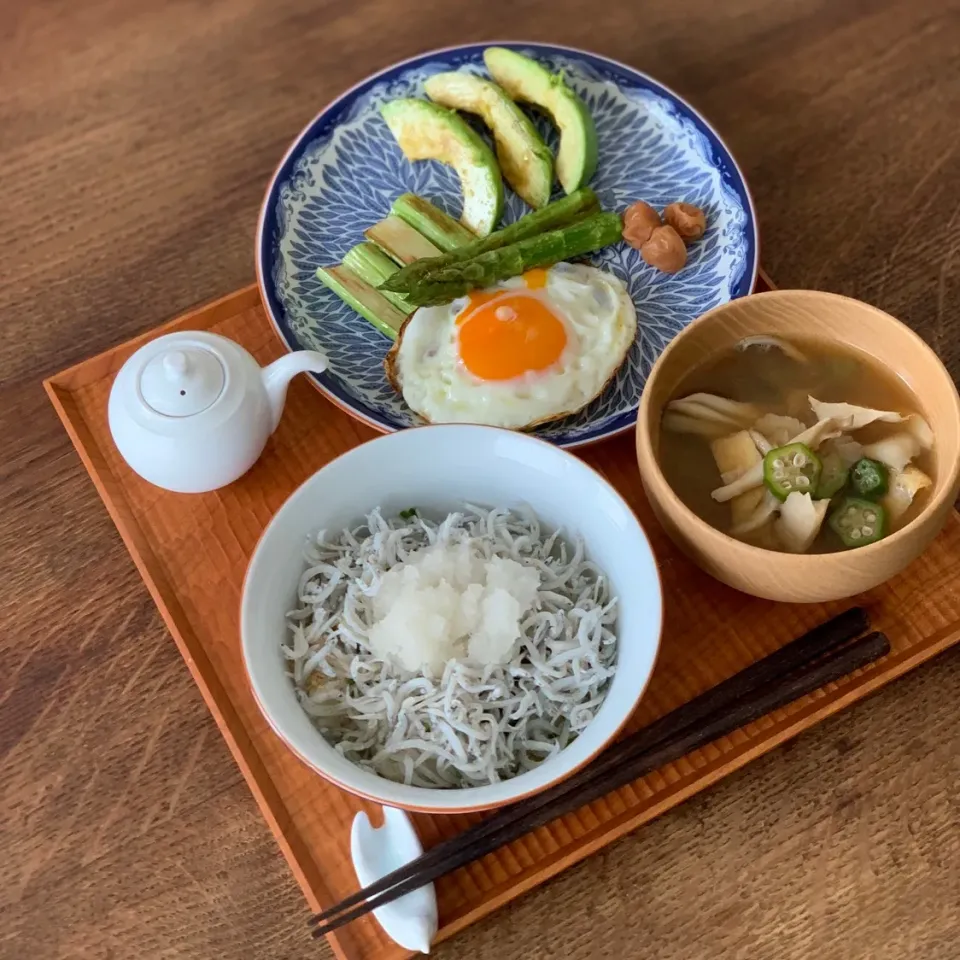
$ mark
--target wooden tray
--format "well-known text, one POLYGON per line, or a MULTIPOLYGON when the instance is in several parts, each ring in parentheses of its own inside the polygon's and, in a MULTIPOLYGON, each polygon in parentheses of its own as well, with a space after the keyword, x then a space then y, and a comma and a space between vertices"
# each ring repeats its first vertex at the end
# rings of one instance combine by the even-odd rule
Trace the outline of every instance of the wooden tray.
MULTIPOLYGON (((137 347, 158 334, 178 329, 210 329, 240 342, 265 364, 284 352, 262 309, 256 287, 249 287, 51 378, 45 386, 313 910, 317 910, 352 892, 357 886, 348 855, 348 825, 363 803, 321 780, 284 747, 262 719, 248 687, 239 648, 238 613, 244 568, 265 524, 291 491, 330 459, 374 435, 331 405, 302 376, 292 384, 282 422, 253 470, 222 491, 190 497, 166 493, 139 479, 120 459, 107 432, 106 404, 114 373, 137 347)), ((886 631, 894 648, 888 658, 551 824, 437 884, 443 939, 778 745, 960 640, 960 520, 954 513, 944 533, 908 571, 865 597, 877 627, 886 631)), ((583 455, 627 497, 651 537, 664 581, 666 618, 662 649, 652 681, 631 726, 646 724, 771 651, 848 604, 779 606, 734 592, 702 574, 677 552, 653 519, 639 481, 631 434, 594 446, 583 455)), ((330 941, 338 956, 347 960, 404 957, 370 917, 337 932, 330 941)), ((416 825, 426 845, 464 829, 471 818, 417 815, 416 825)))

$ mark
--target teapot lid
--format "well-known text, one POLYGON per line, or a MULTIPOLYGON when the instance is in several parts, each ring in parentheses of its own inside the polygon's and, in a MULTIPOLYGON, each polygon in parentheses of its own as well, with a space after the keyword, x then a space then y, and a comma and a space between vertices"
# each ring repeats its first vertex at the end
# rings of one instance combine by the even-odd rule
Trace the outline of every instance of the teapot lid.
POLYGON ((157 353, 145 364, 140 374, 138 388, 143 401, 154 411, 164 416, 181 418, 196 415, 209 408, 222 393, 226 379, 224 367, 218 355, 198 344, 188 342, 157 353))

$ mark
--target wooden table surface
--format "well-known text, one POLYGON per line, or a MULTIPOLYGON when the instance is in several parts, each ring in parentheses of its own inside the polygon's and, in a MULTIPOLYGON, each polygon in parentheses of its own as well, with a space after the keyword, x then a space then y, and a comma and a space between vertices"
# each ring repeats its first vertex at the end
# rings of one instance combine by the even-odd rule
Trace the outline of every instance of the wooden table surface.
MULTIPOLYGON (((262 191, 285 146, 324 102, 374 69, 433 46, 512 35, 584 46, 635 65, 677 90, 705 112, 734 150, 753 188, 762 229, 764 263, 781 286, 820 287, 872 301, 912 324, 960 374, 960 9, 949 0, 736 0, 649 4, 555 0, 523 14, 505 0, 478 3, 303 0, 33 0, 0 0, 0 604, 0 956, 6 960, 61 958, 305 958, 330 955, 305 937, 305 903, 44 393, 41 378, 253 279, 253 231, 262 191)), ((645 960, 956 959, 960 951, 960 654, 952 652, 584 863, 436 951, 441 958, 641 957, 645 960)))

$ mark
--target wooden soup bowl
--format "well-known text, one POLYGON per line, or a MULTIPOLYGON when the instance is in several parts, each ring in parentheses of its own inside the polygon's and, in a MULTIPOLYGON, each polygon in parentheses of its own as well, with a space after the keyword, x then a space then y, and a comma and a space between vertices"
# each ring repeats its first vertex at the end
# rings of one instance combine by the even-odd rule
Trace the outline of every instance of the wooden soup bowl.
POLYGON ((870 589, 896 575, 918 557, 944 526, 960 490, 960 399, 954 381, 934 352, 907 326, 873 306, 840 295, 806 290, 778 290, 740 298, 715 308, 697 319, 675 338, 655 364, 645 387, 639 411, 636 435, 637 456, 644 487, 655 514, 675 543, 707 573, 744 593, 784 602, 820 602, 849 597, 870 589), (764 334, 788 338, 820 338, 860 349, 899 377, 914 394, 935 435, 933 485, 921 494, 925 498, 922 513, 904 527, 873 545, 829 554, 792 555, 745 544, 708 525, 687 508, 670 487, 657 464, 662 411, 690 371, 747 336, 764 334))

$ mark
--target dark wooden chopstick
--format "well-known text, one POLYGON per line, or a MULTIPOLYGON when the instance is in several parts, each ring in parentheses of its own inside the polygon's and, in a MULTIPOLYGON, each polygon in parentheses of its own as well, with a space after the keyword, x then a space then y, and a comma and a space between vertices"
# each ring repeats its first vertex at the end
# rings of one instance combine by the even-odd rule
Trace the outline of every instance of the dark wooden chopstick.
POLYGON ((461 834, 439 844, 419 858, 311 919, 317 937, 481 856, 543 824, 637 778, 670 761, 835 678, 861 665, 857 657, 867 656, 866 663, 885 652, 886 640, 876 636, 856 646, 843 646, 869 626, 866 613, 858 607, 837 616, 609 749, 598 759, 566 781, 542 793, 500 811, 461 834), (773 706, 766 705, 774 695, 773 706))
POLYGON ((464 842, 464 835, 460 835, 461 846, 439 862, 422 866, 418 859, 416 873, 379 894, 328 920, 313 930, 313 937, 323 936, 373 910, 488 854, 534 829, 613 791, 715 739, 730 733, 747 723, 885 655, 890 649, 886 636, 874 633, 835 649, 812 666, 801 668, 753 692, 741 703, 727 710, 710 715, 701 725, 692 726, 640 753, 605 778, 594 778, 577 790, 564 795, 554 803, 523 816, 480 841, 464 842))
POLYGON ((418 868, 415 874, 315 927, 312 933, 314 937, 323 936, 373 910, 488 854, 534 829, 613 791, 715 739, 730 733, 747 723, 885 655, 890 649, 886 637, 879 633, 873 633, 831 652, 815 665, 799 670, 754 692, 735 708, 710 715, 701 726, 688 728, 634 757, 607 778, 595 778, 576 791, 564 795, 552 804, 519 818, 494 834, 476 842, 463 842, 450 856, 422 867, 419 860, 413 862, 418 868))
POLYGON ((525 800, 501 809, 470 829, 436 845, 420 857, 343 900, 331 908, 311 918, 310 924, 315 925, 415 874, 429 863, 441 860, 466 842, 478 842, 534 809, 548 805, 564 794, 579 789, 583 782, 595 776, 605 776, 625 762, 638 750, 647 749, 664 738, 694 724, 712 712, 722 709, 770 680, 806 664, 863 633, 869 626, 869 617, 863 608, 855 607, 839 614, 700 695, 646 727, 616 743, 581 771, 559 784, 525 800))

